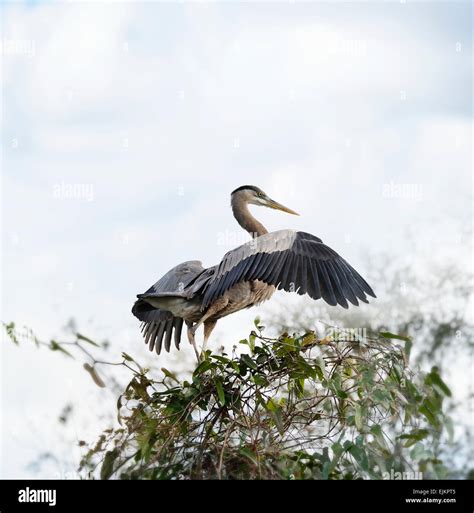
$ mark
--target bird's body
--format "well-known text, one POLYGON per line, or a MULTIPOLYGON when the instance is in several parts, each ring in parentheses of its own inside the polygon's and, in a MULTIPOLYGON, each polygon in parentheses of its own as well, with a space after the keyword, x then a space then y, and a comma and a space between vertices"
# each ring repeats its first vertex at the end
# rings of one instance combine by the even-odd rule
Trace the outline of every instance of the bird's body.
POLYGON ((188 327, 188 336, 197 353, 194 337, 197 328, 204 323, 204 347, 218 319, 246 308, 257 305, 270 298, 277 288, 300 294, 307 294, 314 299, 323 298, 329 305, 348 307, 348 301, 357 306, 359 300, 367 302, 366 294, 376 297, 369 285, 347 262, 318 238, 310 234, 293 230, 281 230, 270 233, 252 216, 247 207, 249 203, 267 206, 294 214, 296 213, 271 200, 258 188, 244 185, 232 193, 232 210, 239 224, 251 234, 252 240, 227 253, 218 265, 205 269, 200 261, 187 261, 173 268, 145 293, 138 295, 132 310, 133 314, 143 322, 142 329, 147 344, 159 354, 163 345, 168 352, 173 338, 178 350, 184 321, 188 327))

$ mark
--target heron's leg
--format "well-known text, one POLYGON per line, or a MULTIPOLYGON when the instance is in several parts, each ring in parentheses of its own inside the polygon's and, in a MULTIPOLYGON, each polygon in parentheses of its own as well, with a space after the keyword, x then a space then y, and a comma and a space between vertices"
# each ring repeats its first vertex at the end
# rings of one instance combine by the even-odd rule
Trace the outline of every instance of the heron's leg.
POLYGON ((205 352, 207 343, 211 333, 215 327, 217 322, 217 320, 209 320, 208 318, 208 320, 204 322, 204 339, 201 351, 201 358, 204 353, 205 352))
MULTIPOLYGON (((226 307, 229 301, 227 297, 223 296, 213 303, 208 309, 198 322, 189 329, 195 334, 196 330, 210 318, 220 311, 226 307)), ((208 337, 212 331, 213 325, 210 331, 209 330, 208 337)), ((203 347, 207 341, 205 334, 205 341, 203 347)))
POLYGON ((198 322, 191 328, 195 333, 198 328, 210 318, 227 306, 229 300, 224 296, 212 304, 198 322))
POLYGON ((186 322, 187 326, 188 339, 191 345, 192 345, 196 355, 198 362, 200 361, 200 356, 198 351, 197 348, 195 340, 195 331, 193 328, 193 324, 190 322, 186 322))

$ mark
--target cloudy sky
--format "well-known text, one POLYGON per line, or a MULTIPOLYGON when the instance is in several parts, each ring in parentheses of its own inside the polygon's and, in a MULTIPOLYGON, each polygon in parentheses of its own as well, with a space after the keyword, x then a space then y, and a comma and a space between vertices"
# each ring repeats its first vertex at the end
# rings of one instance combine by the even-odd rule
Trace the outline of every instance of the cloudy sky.
MULTIPOLYGON (((31 2, 2 4, 2 281, 2 319, 31 327, 40 338, 61 337, 61 329, 71 316, 87 335, 111 340, 113 356, 124 350, 147 359, 130 308, 136 294, 145 290, 172 266, 187 259, 201 259, 205 265, 214 265, 232 246, 245 241, 229 210, 229 193, 240 184, 254 184, 302 215, 298 218, 260 209, 255 211, 270 230, 291 227, 317 234, 363 273, 369 273, 367 254, 389 254, 396 258, 410 258, 413 236, 432 258, 466 258, 465 222, 471 218, 472 88, 472 7, 470 2, 232 3, 49 3, 31 2)), ((57 418, 65 401, 75 401, 79 411, 75 426, 79 439, 97 433, 88 425, 86 412, 103 399, 78 362, 70 362, 52 353, 2 342, 2 414, 1 475, 8 478, 36 475, 28 462, 60 437, 57 418)), ((255 309, 221 321, 215 331, 216 340, 234 342, 250 331, 255 309)))

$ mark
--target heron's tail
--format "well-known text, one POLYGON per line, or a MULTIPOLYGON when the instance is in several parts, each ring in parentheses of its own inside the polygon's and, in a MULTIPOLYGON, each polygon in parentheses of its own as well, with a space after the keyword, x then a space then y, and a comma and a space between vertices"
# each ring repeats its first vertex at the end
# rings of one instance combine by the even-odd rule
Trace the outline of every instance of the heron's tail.
POLYGON ((155 350, 158 355, 160 354, 163 346, 168 353, 170 349, 172 337, 174 340, 175 346, 179 351, 179 347, 184 320, 182 318, 173 316, 171 312, 155 308, 139 298, 135 303, 132 309, 132 313, 142 322, 141 329, 145 342, 149 347, 150 351, 155 350))

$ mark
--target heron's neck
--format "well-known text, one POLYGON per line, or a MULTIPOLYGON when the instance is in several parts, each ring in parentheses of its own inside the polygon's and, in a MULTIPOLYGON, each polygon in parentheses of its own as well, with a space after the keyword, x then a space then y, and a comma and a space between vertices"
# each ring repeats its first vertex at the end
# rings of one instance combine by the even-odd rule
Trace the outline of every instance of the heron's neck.
POLYGON ((233 198, 231 204, 233 213, 235 218, 241 227, 245 229, 251 236, 253 239, 264 234, 268 233, 267 229, 256 219, 252 215, 249 210, 247 202, 245 201, 233 198))

